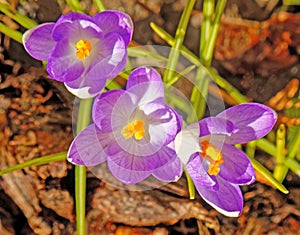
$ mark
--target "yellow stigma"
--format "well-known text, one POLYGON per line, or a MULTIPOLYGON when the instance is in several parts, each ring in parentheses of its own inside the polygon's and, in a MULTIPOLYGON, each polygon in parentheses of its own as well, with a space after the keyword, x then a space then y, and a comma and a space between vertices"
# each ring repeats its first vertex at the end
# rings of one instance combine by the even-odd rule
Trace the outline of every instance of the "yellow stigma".
POLYGON ((210 141, 204 141, 200 143, 203 152, 200 152, 200 154, 203 158, 207 159, 210 163, 209 167, 208 172, 210 175, 218 175, 219 171, 220 173, 220 168, 219 166, 224 162, 222 158, 222 154, 220 150, 209 142, 210 141))
POLYGON ((143 127, 144 123, 144 122, 140 120, 136 120, 133 122, 128 124, 122 129, 121 133, 125 139, 128 139, 134 136, 134 137, 136 140, 140 140, 144 137, 145 131, 143 127))
POLYGON ((92 49, 91 43, 89 41, 85 40, 79 40, 76 44, 76 48, 77 50, 76 55, 80 60, 84 60, 87 56, 88 57, 92 49))

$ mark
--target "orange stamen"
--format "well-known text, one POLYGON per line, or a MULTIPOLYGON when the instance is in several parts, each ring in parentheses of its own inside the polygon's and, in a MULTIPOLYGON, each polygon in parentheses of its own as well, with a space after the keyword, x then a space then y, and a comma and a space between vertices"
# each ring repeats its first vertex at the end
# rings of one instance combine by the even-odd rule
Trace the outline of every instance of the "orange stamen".
POLYGON ((80 60, 84 60, 85 58, 89 56, 92 49, 91 43, 89 41, 85 40, 79 40, 76 44, 76 48, 77 50, 76 55, 80 60))
POLYGON ((218 174, 220 171, 220 167, 219 167, 224 161, 222 158, 222 154, 220 150, 215 146, 210 143, 210 142, 205 140, 200 143, 202 150, 203 151, 199 153, 200 155, 201 156, 209 161, 210 165, 209 166, 208 173, 211 175, 218 175, 218 174))
POLYGON ((122 129, 121 133, 125 139, 128 139, 134 136, 134 137, 136 140, 140 140, 144 137, 145 131, 143 127, 144 126, 144 122, 140 120, 136 120, 133 122, 128 124, 122 129))

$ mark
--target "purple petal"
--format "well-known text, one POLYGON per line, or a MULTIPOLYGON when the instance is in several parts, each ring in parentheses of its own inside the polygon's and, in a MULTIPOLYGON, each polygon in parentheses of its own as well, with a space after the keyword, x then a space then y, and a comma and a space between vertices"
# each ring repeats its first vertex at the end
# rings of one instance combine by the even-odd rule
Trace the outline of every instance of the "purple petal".
MULTIPOLYGON (((180 129, 181 123, 174 111, 166 105, 159 103, 151 103, 139 108, 132 104, 128 101, 124 100, 122 95, 115 105, 111 116, 112 130, 114 130, 114 134, 116 141, 124 150, 133 155, 142 156, 147 156, 155 154, 164 146, 174 140, 177 133, 180 129), (134 120, 143 120, 145 124, 145 134, 142 139, 138 140, 134 138, 125 138, 121 133, 122 129, 134 120)), ((129 93, 130 97, 134 94, 129 93)))
POLYGON ((114 90, 103 93, 95 99, 92 112, 92 117, 94 122, 101 131, 106 132, 111 132, 116 129, 120 130, 128 124, 128 120, 131 114, 135 108, 133 104, 130 96, 123 90, 114 90))
POLYGON ((143 180, 149 176, 150 176, 151 172, 143 171, 133 171, 126 169, 123 168, 116 164, 112 161, 109 159, 107 159, 107 162, 109 170, 110 170, 114 177, 118 178, 117 179, 125 184, 126 184, 130 185, 135 184, 143 180))
POLYGON ((55 23, 44 23, 25 32, 22 39, 23 41, 24 46, 27 52, 33 57, 38 60, 48 60, 51 51, 55 44, 55 42, 52 37, 51 33, 55 23))
POLYGON ((196 182, 194 180, 195 186, 196 188, 201 197, 210 205, 218 211, 223 214, 230 217, 236 217, 240 215, 242 211, 243 205, 243 199, 241 191, 238 185, 233 185, 223 180, 219 176, 218 181, 219 186, 218 190, 208 190, 207 188, 203 187, 196 182))
POLYGON ((47 71, 52 79, 63 82, 67 82, 72 81, 76 79, 82 75, 84 71, 84 66, 81 60, 79 60, 76 56, 74 52, 73 54, 70 47, 68 44, 68 39, 63 39, 57 43, 50 54, 47 66, 47 71))
POLYGON ((77 12, 71 12, 65 15, 63 15, 57 20, 57 24, 60 24, 64 22, 72 22, 77 20, 81 20, 92 21, 92 17, 89 16, 89 15, 77 12))
POLYGON ((71 163, 80 165, 89 166, 100 164, 106 160, 106 155, 104 149, 109 143, 111 140, 108 135, 103 135, 97 127, 93 124, 91 124, 77 135, 71 144, 69 149, 67 158, 71 163))
MULTIPOLYGON (((104 131, 112 131, 116 142, 125 151, 133 155, 142 156, 148 156, 154 154, 162 148, 165 144, 167 138, 162 138, 156 139, 155 136, 150 136, 148 118, 143 111, 139 109, 136 105, 136 97, 131 93, 124 91, 120 91, 123 93, 117 92, 119 93, 110 92, 109 94, 105 93, 96 99, 93 111, 94 115, 93 117, 94 121, 99 128, 104 131), (145 135, 142 139, 138 140, 134 138, 125 138, 122 134, 122 129, 134 120, 143 120, 145 123, 145 135)), ((159 137, 164 136, 160 133, 159 137)))
POLYGON ((207 117, 209 118, 205 118, 199 121, 200 133, 200 137, 209 135, 213 134, 222 135, 227 135, 229 136, 238 131, 238 129, 233 122, 230 121, 222 118, 214 117, 207 117))
POLYGON ((238 149, 233 146, 226 144, 224 144, 222 148, 222 153, 224 162, 220 165, 220 169, 219 176, 223 178, 224 180, 234 184, 245 185, 253 183, 255 180, 255 172, 252 165, 250 161, 243 151, 242 151, 238 149))
MULTIPOLYGON (((182 168, 182 164, 179 158, 175 157, 174 158, 174 159, 170 161, 166 164, 159 168, 155 169, 152 173, 153 176, 162 181, 168 182, 172 182, 177 181, 181 177, 183 169, 182 168)), ((176 155, 175 151, 174 153, 173 151, 174 156, 176 155)))
POLYGON ((107 10, 97 14, 92 19, 98 24, 105 34, 107 34, 111 32, 114 32, 120 34, 123 38, 126 45, 128 45, 131 40, 133 31, 133 24, 131 19, 130 16, 124 13, 117 11, 109 10, 107 10))
POLYGON ((222 118, 223 118, 228 120, 235 124, 240 130, 236 133, 232 134, 231 136, 226 139, 226 142, 230 144, 245 143, 253 140, 258 139, 264 136, 269 132, 270 132, 274 125, 277 119, 277 115, 275 111, 268 107, 264 105, 256 103, 248 103, 244 104, 237 105, 225 110, 216 116, 222 118))
POLYGON ((188 173, 192 179, 195 185, 195 186, 202 187, 208 190, 211 189, 211 190, 215 190, 219 188, 218 182, 216 181, 216 177, 208 174, 208 169, 209 167, 207 161, 200 156, 199 153, 196 153, 192 155, 190 159, 186 165, 186 169, 188 173))
POLYGON ((89 57, 84 60, 90 60, 84 64, 86 67, 84 72, 76 79, 72 81, 67 81, 66 84, 67 87, 72 93, 81 98, 86 98, 93 97, 98 94, 104 87, 106 83, 106 79, 111 78, 117 75, 124 68, 126 61, 127 53, 124 48, 124 44, 122 40, 120 41, 120 37, 115 35, 110 34, 110 37, 96 43, 93 46, 95 53, 89 57), (105 40, 108 42, 105 44, 105 40))
POLYGON ((94 54, 91 54, 90 58, 86 58, 90 60, 87 66, 85 77, 93 88, 93 83, 97 83, 100 80, 105 79, 112 78, 119 74, 124 68, 126 64, 127 54, 126 48, 123 39, 117 34, 111 33, 103 39, 98 41, 93 44, 93 49, 94 54))
MULTIPOLYGON (((111 128, 114 132, 115 139, 122 148, 132 155, 147 156, 154 154, 171 141, 174 140, 176 134, 180 129, 180 122, 174 111, 164 104, 158 103, 151 103, 139 108, 136 104, 136 99, 135 94, 126 91, 123 96, 118 97, 118 101, 113 103, 114 107, 111 108, 111 115, 106 113, 104 115, 110 116, 111 128), (142 120, 145 122, 145 137, 137 141, 135 138, 125 138, 121 134, 122 129, 135 119, 142 120)), ((108 102, 110 102, 110 98, 107 98, 108 102)))
POLYGON ((55 41, 59 41, 64 38, 68 38, 71 39, 75 36, 82 36, 84 30, 91 29, 97 32, 102 32, 101 28, 93 21, 92 17, 89 16, 85 14, 74 12, 72 12, 62 16, 58 19, 52 32, 52 36, 55 41))
POLYGON ((166 146, 163 147, 155 153, 146 157, 142 152, 140 155, 134 155, 130 152, 131 150, 124 149, 117 143, 112 143, 109 147, 107 154, 108 154, 107 158, 109 159, 119 166, 125 169, 133 171, 151 171, 161 167, 173 160, 176 156, 174 154, 174 150, 166 146))
POLYGON ((140 67, 134 70, 133 70, 129 76, 126 87, 126 90, 135 94, 139 97, 139 105, 156 101, 157 102, 163 102, 164 100, 164 87, 160 76, 157 71, 151 68, 147 67, 140 67))
POLYGON ((66 82, 65 85, 68 90, 74 95, 82 99, 91 98, 97 96, 100 92, 105 86, 106 82, 106 80, 99 80, 98 83, 94 83, 93 86, 93 91, 96 90, 94 91, 96 92, 91 92, 91 86, 88 86, 85 81, 87 81, 83 79, 85 78, 81 76, 75 80, 70 82, 66 82))
POLYGON ((147 116, 149 121, 149 134, 151 138, 151 143, 154 145, 160 145, 164 144, 165 145, 169 143, 175 139, 176 134, 180 131, 181 127, 181 119, 177 113, 171 108, 167 105, 162 103, 153 102, 143 106, 142 109, 147 116))

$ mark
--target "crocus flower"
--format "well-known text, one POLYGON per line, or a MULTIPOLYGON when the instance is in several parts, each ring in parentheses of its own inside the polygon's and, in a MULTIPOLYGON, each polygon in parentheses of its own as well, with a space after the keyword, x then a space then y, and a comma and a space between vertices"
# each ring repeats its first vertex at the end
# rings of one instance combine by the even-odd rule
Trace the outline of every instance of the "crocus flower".
POLYGON ((276 122, 277 115, 273 110, 261 104, 253 103, 246 103, 229 108, 220 113, 215 117, 210 117, 200 120, 199 123, 195 123, 182 130, 177 136, 175 142, 176 152, 186 166, 187 171, 193 181, 196 188, 201 197, 209 204, 221 213, 233 217, 240 215, 243 205, 243 200, 241 191, 238 185, 247 185, 255 182, 255 172, 248 158, 243 151, 232 146, 234 144, 242 144, 262 137, 270 131, 276 122))
POLYGON ((81 165, 90 166, 96 165, 106 161, 110 171, 117 179, 126 184, 134 184, 146 178, 151 175, 160 180, 168 182, 176 180, 180 178, 182 171, 182 164, 175 152, 174 141, 176 134, 181 130, 181 119, 175 111, 164 103, 164 86, 158 73, 153 69, 146 67, 139 67, 132 72, 127 80, 126 90, 114 90, 106 92, 95 98, 92 111, 93 124, 90 125, 79 134, 74 140, 69 148, 68 159, 72 163, 81 165))
POLYGON ((109 10, 99 13, 92 17, 84 14, 72 12, 62 16, 58 19, 56 23, 44 23, 25 32, 23 36, 23 44, 28 53, 37 60, 47 61, 47 71, 50 78, 64 83, 69 91, 80 98, 86 98, 96 96, 104 87, 107 79, 112 78, 125 68, 127 53, 126 47, 129 43, 131 39, 133 30, 133 25, 130 17, 124 13, 109 10))

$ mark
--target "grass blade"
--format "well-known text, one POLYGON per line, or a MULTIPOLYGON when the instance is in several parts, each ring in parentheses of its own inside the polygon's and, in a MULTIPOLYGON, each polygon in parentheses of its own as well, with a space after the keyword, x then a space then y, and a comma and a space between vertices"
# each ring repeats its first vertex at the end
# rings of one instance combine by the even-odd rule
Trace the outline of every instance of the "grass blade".
POLYGON ((255 159, 250 157, 251 158, 249 158, 255 170, 256 170, 264 176, 264 178, 268 180, 272 185, 283 193, 286 194, 290 193, 289 192, 285 187, 285 186, 281 184, 281 183, 277 181, 269 171, 269 170, 265 168, 262 164, 255 159))
POLYGON ((59 153, 53 154, 45 156, 38 158, 33 159, 22 163, 11 167, 9 167, 0 171, 0 176, 4 175, 5 174, 10 173, 14 171, 23 169, 27 167, 36 166, 50 163, 51 162, 67 160, 66 159, 67 152, 61 152, 59 153))
POLYGON ((167 68, 164 74, 164 79, 163 77, 164 82, 168 84, 168 83, 172 78, 178 62, 180 54, 180 49, 183 43, 187 27, 190 17, 192 11, 195 3, 195 0, 188 0, 186 4, 175 34, 174 44, 173 44, 169 55, 169 59, 167 64, 167 68))
MULTIPOLYGON (((78 235, 85 235, 86 233, 85 213, 86 195, 86 167, 84 166, 80 166, 76 165, 75 168, 75 197, 76 211, 76 215, 77 231, 78 235)), ((80 100, 78 116, 77 124, 76 133, 79 134, 81 130, 82 130, 90 124, 91 120, 91 111, 93 100, 94 99, 83 99, 81 100, 80 100)))
POLYGON ((284 164, 285 160, 285 156, 284 152, 285 150, 285 146, 286 130, 284 124, 281 124, 278 129, 276 134, 276 166, 275 166, 273 174, 276 179, 280 182, 284 182, 283 181, 285 177, 285 171, 286 166, 284 164))
POLYGON ((100 12, 103 11, 107 10, 106 9, 106 8, 102 1, 100 0, 93 0, 94 3, 100 12))

